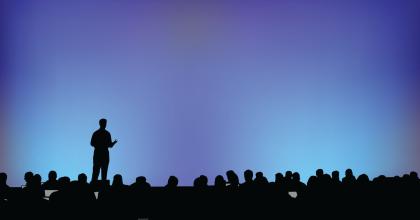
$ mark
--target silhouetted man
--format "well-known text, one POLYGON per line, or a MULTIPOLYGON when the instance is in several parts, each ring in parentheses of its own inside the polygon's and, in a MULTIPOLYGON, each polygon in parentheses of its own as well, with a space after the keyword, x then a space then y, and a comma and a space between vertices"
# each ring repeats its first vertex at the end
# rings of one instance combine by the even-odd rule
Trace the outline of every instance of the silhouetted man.
POLYGON ((107 178, 107 173, 109 162, 109 153, 108 148, 112 148, 117 142, 117 140, 112 142, 111 135, 106 129, 107 121, 106 119, 100 119, 99 122, 100 128, 92 134, 91 145, 95 148, 94 153, 93 159, 93 163, 92 182, 98 181, 99 171, 101 171, 101 177, 104 182, 107 178))

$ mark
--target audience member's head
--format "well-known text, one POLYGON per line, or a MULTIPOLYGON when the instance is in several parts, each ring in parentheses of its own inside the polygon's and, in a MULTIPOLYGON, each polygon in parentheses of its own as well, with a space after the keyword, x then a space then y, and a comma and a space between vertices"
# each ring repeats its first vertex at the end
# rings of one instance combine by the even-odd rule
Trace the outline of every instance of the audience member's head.
POLYGON ((353 177, 353 171, 351 169, 347 169, 345 172, 345 177, 353 177))
POLYGON ((7 174, 2 172, 1 174, 0 172, 0 187, 7 186, 7 174))
POLYGON ((81 184, 87 184, 87 179, 88 179, 86 174, 82 173, 78 175, 78 182, 81 184))
POLYGON ((203 175, 200 175, 199 179, 200 177, 200 181, 202 185, 203 186, 208 186, 208 180, 207 176, 203 175))
POLYGON ((233 170, 230 170, 226 172, 227 179, 230 187, 237 187, 239 184, 239 179, 237 175, 233 170))
POLYGON ((57 177, 57 175, 56 171, 53 170, 49 172, 48 175, 48 181, 56 181, 57 177))
POLYGON ((317 178, 316 176, 311 176, 308 178, 307 185, 309 187, 314 187, 316 186, 317 178))
POLYGON ((283 178, 287 181, 293 180, 292 179, 292 173, 293 175, 292 171, 286 171, 285 174, 285 178, 283 178))
POLYGON ((332 174, 332 180, 335 182, 339 182, 340 181, 339 172, 340 171, 333 171, 332 174))
POLYGON ((217 188, 224 188, 226 186, 226 182, 223 176, 221 175, 217 175, 215 178, 214 186, 217 188))
POLYGON ((253 181, 253 171, 252 171, 248 169, 249 170, 244 171, 244 179, 246 183, 249 183, 253 181))
POLYGON ((417 172, 412 171, 411 173, 410 171, 410 179, 413 180, 418 180, 418 176, 417 172))
POLYGON ((140 176, 136 178, 136 183, 145 183, 146 181, 146 177, 142 176, 140 176))
POLYGON ((343 184, 347 185, 350 184, 354 184, 356 182, 356 178, 354 177, 353 172, 351 169, 347 169, 345 172, 345 176, 342 180, 343 184))
POLYGON ((116 174, 115 176, 114 174, 113 181, 112 185, 115 186, 122 186, 123 184, 123 180, 122 175, 118 174, 116 174))
POLYGON ((199 177, 195 179, 193 184, 194 186, 195 187, 200 188, 207 187, 208 185, 208 178, 206 176, 202 175, 199 176, 199 177))
POLYGON ((281 184, 283 182, 284 178, 283 174, 281 173, 276 173, 275 176, 275 183, 277 184, 281 184))
POLYGON ((262 185, 260 184, 267 184, 268 182, 267 178, 266 178, 262 172, 257 172, 255 175, 255 179, 254 182, 255 180, 256 184, 262 185))
POLYGON ((178 185, 178 178, 174 176, 170 176, 168 179, 166 187, 169 188, 176 188, 178 185))
POLYGON ((26 183, 26 185, 29 185, 31 182, 34 175, 33 173, 29 171, 30 172, 26 172, 24 176, 24 179, 26 183))
POLYGON ((318 178, 322 178, 324 174, 324 173, 323 169, 317 169, 316 172, 316 177, 318 178))
POLYGON ((39 174, 35 174, 32 178, 32 182, 34 187, 40 187, 41 185, 42 178, 41 177, 39 174))
POLYGON ((383 175, 381 175, 375 178, 377 182, 384 183, 386 181, 386 177, 383 175))
POLYGON ((292 178, 294 182, 300 182, 300 174, 298 172, 294 172, 296 173, 293 173, 292 178))
POLYGON ((368 175, 364 174, 362 174, 357 178, 357 182, 360 184, 365 184, 369 183, 369 179, 368 175))
POLYGON ((59 185, 57 179, 57 173, 53 170, 51 170, 48 174, 48 180, 42 184, 43 189, 58 189, 59 185))
POLYGON ((58 184, 60 188, 64 188, 68 186, 70 183, 71 182, 69 177, 65 176, 64 177, 60 177, 58 180, 58 184))
POLYGON ((193 183, 193 187, 198 188, 196 187, 200 187, 200 178, 198 177, 194 179, 193 183))
POLYGON ((147 181, 146 177, 142 176, 140 176, 136 178, 136 182, 133 184, 131 185, 134 186, 137 188, 141 188, 142 189, 146 188, 150 188, 150 184, 147 181))
POLYGON ((330 187, 333 182, 332 183, 332 178, 330 174, 326 173, 321 177, 317 179, 322 181, 319 183, 324 187, 330 187))

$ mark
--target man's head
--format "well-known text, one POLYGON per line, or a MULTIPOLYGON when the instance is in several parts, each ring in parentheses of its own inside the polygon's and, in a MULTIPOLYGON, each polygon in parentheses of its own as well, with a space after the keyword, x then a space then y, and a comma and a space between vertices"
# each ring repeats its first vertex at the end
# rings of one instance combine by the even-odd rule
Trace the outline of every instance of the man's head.
POLYGON ((103 118, 99 120, 99 124, 101 129, 105 129, 107 124, 107 120, 103 118))

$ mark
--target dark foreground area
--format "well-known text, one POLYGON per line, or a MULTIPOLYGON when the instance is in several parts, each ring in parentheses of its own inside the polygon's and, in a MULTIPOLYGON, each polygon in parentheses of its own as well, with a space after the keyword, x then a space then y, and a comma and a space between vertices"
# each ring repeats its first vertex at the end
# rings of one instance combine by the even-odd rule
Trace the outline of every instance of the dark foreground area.
POLYGON ((280 173, 276 174, 275 182, 269 182, 260 171, 254 176, 253 171, 247 170, 244 174, 244 182, 240 183, 237 175, 232 170, 226 173, 227 180, 222 176, 217 176, 213 185, 208 185, 207 176, 201 176, 195 179, 192 187, 179 187, 177 178, 173 176, 169 177, 167 186, 161 187, 151 187, 144 177, 138 177, 135 183, 128 185, 123 184, 122 175, 115 175, 111 185, 108 181, 89 183, 85 174, 80 174, 78 180, 72 181, 67 177, 57 178, 54 171, 50 172, 49 179, 45 182, 41 182, 41 177, 28 172, 25 176, 26 185, 22 187, 8 187, 6 183, 7 175, 2 172, 0 176, 0 219, 286 219, 290 218, 307 219, 333 219, 394 217, 400 219, 417 219, 420 202, 420 182, 415 172, 401 176, 390 177, 380 176, 371 180, 364 173, 356 178, 351 170, 347 170, 344 178, 340 179, 339 174, 336 170, 332 175, 324 174, 322 170, 318 170, 315 176, 310 177, 306 184, 301 182, 298 173, 286 172, 284 176, 280 173))

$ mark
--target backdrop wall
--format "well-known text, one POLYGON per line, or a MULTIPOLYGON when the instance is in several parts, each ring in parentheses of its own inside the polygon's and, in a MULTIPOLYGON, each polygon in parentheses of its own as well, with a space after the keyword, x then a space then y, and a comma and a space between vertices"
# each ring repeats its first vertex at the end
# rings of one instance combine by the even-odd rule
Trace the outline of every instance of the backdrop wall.
POLYGON ((145 175, 153 185, 164 185, 169 175, 179 176, 181 185, 191 185, 194 178, 202 174, 207 175, 212 183, 215 176, 232 169, 241 174, 246 168, 264 172, 271 181, 275 172, 299 171, 305 181, 318 168, 323 168, 328 172, 353 168, 356 173, 396 175, 413 170, 420 171, 418 134, 419 116, 419 73, 420 1, 196 1, 46 1, 4 1, 1 31, 1 114, 0 170, 8 172, 11 185, 22 185, 24 172, 31 170, 45 177, 51 169, 75 179, 81 171, 91 175, 93 149, 89 144, 92 132, 98 128, 98 120, 103 117, 108 118, 108 129, 119 142, 111 151, 110 176, 120 172, 127 182, 133 182, 136 176, 145 175))

